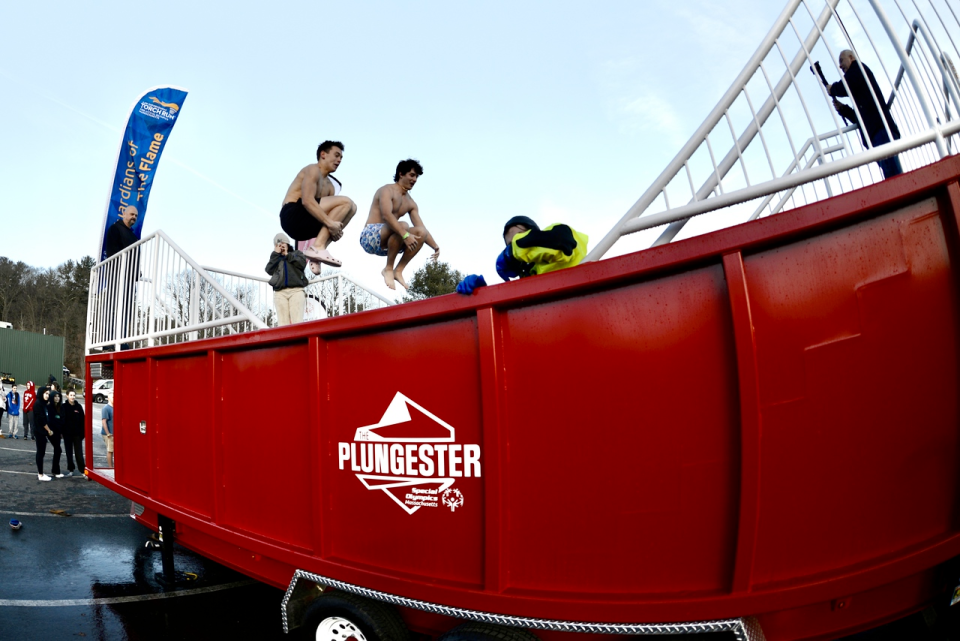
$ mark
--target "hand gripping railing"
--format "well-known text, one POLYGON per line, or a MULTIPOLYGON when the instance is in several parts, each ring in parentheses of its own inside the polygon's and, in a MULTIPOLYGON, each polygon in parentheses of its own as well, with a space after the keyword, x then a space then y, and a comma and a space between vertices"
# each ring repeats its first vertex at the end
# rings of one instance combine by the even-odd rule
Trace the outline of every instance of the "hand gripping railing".
POLYGON ((772 214, 881 181, 884 177, 873 163, 897 155, 905 171, 935 162, 958 147, 960 83, 953 63, 960 38, 960 21, 955 10, 944 0, 790 0, 766 37, 719 103, 663 172, 614 227, 588 254, 587 260, 599 260, 621 236, 667 224, 654 245, 671 242, 693 216, 725 208, 741 220, 772 214), (844 123, 832 106, 833 99, 812 71, 813 62, 820 61, 831 81, 840 82, 848 96, 854 95, 837 61, 843 49, 853 50, 860 65, 872 70, 882 91, 884 86, 891 92, 886 100, 867 83, 874 109, 885 102, 901 135, 899 140, 884 117, 879 118, 889 142, 874 146, 875 131, 866 135, 864 100, 844 99, 855 115, 851 123, 844 123), (716 154, 718 140, 729 150, 720 158, 716 154), (671 201, 688 201, 680 206, 671 206, 671 201), (887 71, 894 68, 896 79, 887 71))

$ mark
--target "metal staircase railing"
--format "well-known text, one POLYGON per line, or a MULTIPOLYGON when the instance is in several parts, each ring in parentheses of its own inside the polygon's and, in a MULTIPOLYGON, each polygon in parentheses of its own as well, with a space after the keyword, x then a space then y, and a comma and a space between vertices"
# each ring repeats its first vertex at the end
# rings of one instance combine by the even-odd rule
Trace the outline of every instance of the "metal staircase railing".
POLYGON ((790 0, 777 21, 724 96, 668 166, 606 236, 588 253, 587 260, 600 260, 621 236, 665 225, 654 246, 672 241, 692 217, 722 209, 738 222, 808 204, 881 181, 884 177, 873 163, 898 153, 905 172, 935 162, 958 148, 960 81, 954 66, 960 34, 958 12, 945 0, 790 0), (869 138, 864 143, 856 131, 864 119, 855 102, 849 99, 857 120, 849 126, 841 121, 824 86, 807 68, 820 61, 829 80, 846 82, 837 61, 842 50, 854 50, 857 60, 873 71, 881 88, 891 91, 887 99, 869 90, 874 103, 887 102, 902 136, 897 141, 883 122, 891 142, 874 147, 869 138))
MULTIPOLYGON (((276 325, 277 318, 268 277, 253 276, 200 266, 160 230, 95 266, 91 272, 87 319, 86 351, 115 350, 188 341, 264 329, 276 325)), ((345 274, 335 273, 313 279, 305 290, 308 302, 305 321, 391 305, 391 301, 367 289, 345 274)))

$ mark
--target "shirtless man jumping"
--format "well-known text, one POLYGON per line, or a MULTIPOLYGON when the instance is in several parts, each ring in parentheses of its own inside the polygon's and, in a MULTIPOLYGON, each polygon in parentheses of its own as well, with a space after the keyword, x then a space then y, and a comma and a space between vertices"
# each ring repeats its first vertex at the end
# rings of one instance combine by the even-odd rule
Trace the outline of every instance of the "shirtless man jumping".
POLYGON ((333 257, 327 249, 330 242, 340 240, 344 228, 356 212, 356 204, 348 197, 335 195, 335 187, 329 176, 336 171, 342 160, 344 145, 337 141, 325 141, 317 149, 317 163, 306 166, 298 174, 288 189, 280 214, 281 228, 294 239, 300 241, 315 239, 313 246, 303 250, 303 254, 312 261, 311 270, 318 274, 317 261, 334 266, 341 266, 341 261, 333 257))
POLYGON ((440 249, 420 218, 417 204, 408 194, 424 171, 416 160, 408 159, 398 163, 394 178, 395 182, 382 187, 375 193, 366 224, 361 234, 360 244, 367 253, 387 257, 386 266, 382 271, 386 286, 395 290, 395 281, 408 288, 402 274, 405 267, 426 243, 435 251, 429 259, 437 261, 440 249), (412 225, 398 219, 408 213, 412 225), (394 263, 400 251, 404 254, 395 269, 394 263))

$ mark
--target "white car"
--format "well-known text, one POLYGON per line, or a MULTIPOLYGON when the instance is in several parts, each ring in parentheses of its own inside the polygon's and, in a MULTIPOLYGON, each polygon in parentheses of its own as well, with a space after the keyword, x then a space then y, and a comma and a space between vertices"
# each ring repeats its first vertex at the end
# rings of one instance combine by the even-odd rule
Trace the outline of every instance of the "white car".
POLYGON ((99 379, 94 384, 92 389, 93 401, 95 403, 107 403, 107 394, 113 390, 114 379, 99 379))

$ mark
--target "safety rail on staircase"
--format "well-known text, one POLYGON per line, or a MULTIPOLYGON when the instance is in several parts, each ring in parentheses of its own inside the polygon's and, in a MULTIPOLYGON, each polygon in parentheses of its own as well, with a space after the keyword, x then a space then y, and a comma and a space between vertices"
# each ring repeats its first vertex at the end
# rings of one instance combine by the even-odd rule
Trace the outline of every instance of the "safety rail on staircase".
MULTIPOLYGON (((199 266, 161 230, 154 233, 95 266, 91 272, 87 319, 86 352, 126 349, 173 343, 258 330, 276 325, 277 318, 267 277, 252 276, 199 266)), ((307 320, 371 309, 393 304, 389 300, 367 289, 345 274, 337 273, 314 278, 307 288, 307 320)))
POLYGON ((600 260, 621 236, 665 225, 654 246, 672 241, 694 215, 723 210, 731 215, 723 221, 741 222, 814 202, 884 180, 875 162, 898 154, 904 172, 929 164, 957 151, 960 140, 960 82, 953 61, 959 57, 960 23, 958 12, 945 0, 790 0, 769 33, 724 96, 665 170, 589 254, 587 260, 600 260), (841 81, 851 95, 838 63, 839 54, 848 48, 874 74, 882 91, 890 91, 886 97, 869 90, 875 104, 886 102, 902 136, 896 140, 886 122, 884 127, 891 141, 874 147, 868 135, 864 143, 857 131, 864 117, 851 99, 840 99, 854 109, 857 121, 846 124, 832 106, 832 98, 812 68, 819 61, 829 82, 841 81))
MULTIPOLYGON (((305 288, 306 302, 305 320, 316 320, 322 318, 336 316, 393 305, 393 301, 369 289, 347 274, 339 270, 311 278, 309 285, 305 288)), ((210 267, 204 267, 208 272, 219 277, 228 288, 247 288, 258 309, 268 308, 270 312, 267 316, 269 326, 275 326, 276 320, 272 288, 268 285, 269 277, 248 275, 210 267)))

